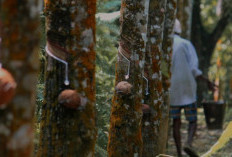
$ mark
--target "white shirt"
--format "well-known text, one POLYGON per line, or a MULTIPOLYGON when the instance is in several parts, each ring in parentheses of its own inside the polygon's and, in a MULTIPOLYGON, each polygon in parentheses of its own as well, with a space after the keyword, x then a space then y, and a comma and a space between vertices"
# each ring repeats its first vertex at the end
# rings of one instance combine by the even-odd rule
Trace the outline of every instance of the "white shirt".
POLYGON ((195 79, 198 76, 202 74, 201 70, 198 69, 198 59, 195 48, 194 47, 191 43, 190 41, 184 39, 177 35, 174 35, 173 51, 172 58, 172 62, 171 71, 172 75, 171 77, 170 98, 170 105, 173 106, 178 106, 190 104, 196 101, 196 95, 197 85, 195 79))

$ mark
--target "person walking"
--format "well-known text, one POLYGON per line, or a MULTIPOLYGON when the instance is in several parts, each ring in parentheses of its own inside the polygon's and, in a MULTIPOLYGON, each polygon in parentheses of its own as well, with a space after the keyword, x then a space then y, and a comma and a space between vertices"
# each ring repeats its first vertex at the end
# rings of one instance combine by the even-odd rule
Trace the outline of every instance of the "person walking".
POLYGON ((202 75, 202 71, 198 67, 198 59, 196 51, 194 47, 191 42, 187 40, 180 37, 181 29, 181 24, 176 18, 174 28, 174 38, 172 60, 171 72, 172 74, 171 78, 170 95, 170 115, 173 120, 173 135, 175 142, 177 150, 178 157, 182 157, 181 136, 180 130, 181 126, 181 110, 184 109, 186 119, 189 123, 188 128, 188 137, 186 142, 185 147, 190 149, 192 146, 193 138, 197 128, 197 110, 196 95, 197 85, 196 80, 199 79, 205 81, 208 85, 211 90, 214 90, 215 85, 202 75))

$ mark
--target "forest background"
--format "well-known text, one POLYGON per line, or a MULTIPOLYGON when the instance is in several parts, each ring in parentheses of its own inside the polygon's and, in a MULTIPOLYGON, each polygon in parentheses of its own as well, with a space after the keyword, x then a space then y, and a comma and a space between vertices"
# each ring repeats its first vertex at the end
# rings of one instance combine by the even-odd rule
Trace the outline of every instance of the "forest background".
MULTIPOLYGON (((98 135, 96 147, 96 156, 102 157, 107 156, 106 148, 107 146, 108 140, 109 120, 111 107, 114 88, 115 72, 115 65, 117 58, 117 52, 119 33, 119 12, 121 1, 119 0, 99 0, 97 3, 97 13, 96 43, 96 49, 97 53, 96 62, 96 99, 97 121, 98 135), (101 17, 108 17, 110 15, 114 17, 110 19, 105 19, 101 17)), ((225 121, 231 120, 230 118, 232 114, 230 107, 232 96, 232 83, 231 79, 232 75, 232 70, 231 51, 232 51, 231 36, 232 28, 230 24, 224 32, 221 38, 217 42, 216 48, 211 58, 208 74, 209 78, 219 84, 219 100, 227 101, 228 107, 225 121)), ((42 107, 44 103, 44 79, 45 67, 44 67, 46 60, 44 48, 45 46, 45 18, 44 13, 41 13, 41 27, 42 37, 40 58, 41 64, 41 68, 38 85, 38 89, 36 111, 36 135, 35 142, 37 146, 39 140, 41 116, 42 107)), ((215 0, 201 0, 200 8, 202 9, 201 13, 201 17, 206 30, 211 31, 216 26, 217 22, 220 17, 217 10, 219 1, 215 0)), ((205 92, 203 96, 205 100, 213 100, 213 94, 205 92)), ((35 36, 35 40, 37 40, 35 36)))
MULTIPOLYGON (((97 157, 107 157, 107 152, 108 134, 110 113, 114 89, 115 73, 115 65, 117 58, 117 52, 119 33, 119 12, 121 4, 121 0, 97 0, 97 11, 96 20, 97 24, 96 31, 96 79, 96 100, 97 122, 98 134, 97 143, 95 148, 97 157), (102 18, 104 14, 106 18, 102 18), (107 18, 110 14, 111 18, 107 18)), ((231 37, 232 33, 232 26, 229 25, 218 42, 215 50, 211 59, 208 75, 210 79, 219 82, 219 99, 227 102, 228 106, 227 113, 225 120, 229 120, 227 117, 231 117, 232 113, 231 107, 232 93, 232 41, 231 37)), ((218 0, 202 0, 201 5, 202 10, 201 15, 203 23, 207 30, 211 31, 215 26, 219 17, 217 14, 217 10, 218 0)), ((45 58, 44 54, 45 38, 44 36, 41 45, 42 50, 40 54, 40 58, 42 65, 39 79, 36 114, 37 118, 37 125, 39 125, 40 120, 41 108, 43 100, 44 80, 44 66, 45 58)), ((213 93, 204 93, 204 100, 213 100, 213 93)), ((43 15, 41 15, 41 22, 42 24, 41 29, 43 33, 45 32, 44 27, 45 19, 43 15)), ((39 127, 37 126, 37 135, 39 135, 39 127)), ((37 143, 38 137, 35 142, 37 143)))

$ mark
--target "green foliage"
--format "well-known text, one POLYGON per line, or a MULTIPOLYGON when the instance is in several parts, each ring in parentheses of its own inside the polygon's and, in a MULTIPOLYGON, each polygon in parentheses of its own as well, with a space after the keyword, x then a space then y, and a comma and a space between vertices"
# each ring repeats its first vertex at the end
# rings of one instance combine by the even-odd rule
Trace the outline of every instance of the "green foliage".
POLYGON ((37 91, 36 103, 35 108, 35 135, 34 142, 35 146, 34 153, 36 154, 37 150, 38 152, 39 137, 40 131, 40 127, 39 129, 40 124, 42 108, 44 97, 44 80, 45 60, 46 60, 44 47, 45 47, 46 42, 45 27, 45 17, 42 13, 40 16, 40 23, 41 39, 40 46, 41 50, 39 53, 40 66, 40 70, 38 78, 37 91))
MULTIPOLYGON (((108 133, 110 113, 113 94, 114 90, 115 70, 115 63, 117 59, 117 49, 119 33, 119 21, 118 19, 110 23, 97 20, 96 41, 96 50, 97 54, 96 59, 96 103, 97 121, 98 135, 96 147, 96 157, 107 157, 107 151, 106 151, 108 140, 108 133)), ((232 78, 232 41, 231 37, 232 33, 232 24, 226 30, 222 38, 222 42, 218 44, 221 48, 216 50, 212 58, 212 65, 209 72, 209 76, 211 80, 215 80, 217 74, 217 69, 216 62, 218 57, 220 57, 222 61, 222 65, 220 69, 219 76, 221 80, 220 90, 222 94, 223 99, 227 101, 231 101, 229 98, 232 93, 232 87, 230 86, 230 82, 232 78)), ((207 29, 207 30, 211 31, 215 26, 219 17, 216 16, 216 10, 217 0, 202 0, 202 4, 201 6, 202 10, 201 14, 202 16, 202 20, 207 29)), ((45 59, 45 53, 43 49, 40 54, 41 66, 42 70, 40 74, 38 87, 37 98, 37 102, 36 115, 39 123, 40 117, 40 111, 43 101, 44 80, 43 79, 45 59)), ((97 8, 98 12, 103 12, 107 13, 117 11, 120 9, 121 0, 98 0, 97 3, 97 8)), ((44 17, 45 16, 41 15, 41 24, 42 40, 41 47, 44 47, 46 40, 45 41, 44 21, 44 17)), ((166 72, 166 65, 162 65, 162 69, 166 72)), ((36 137, 38 137, 39 132, 36 132, 36 137)))
POLYGON ((215 80, 217 76, 220 79, 219 90, 221 98, 222 99, 227 102, 229 102, 229 106, 231 104, 232 94, 232 88, 231 84, 232 76, 232 44, 231 46, 232 41, 231 37, 232 33, 232 24, 228 26, 219 42, 218 42, 215 50, 211 60, 211 66, 209 70, 209 77, 211 80, 215 80), (221 62, 221 66, 219 68, 217 65, 217 59, 220 58, 221 62))
POLYGON ((116 46, 118 41, 119 31, 119 27, 114 22, 110 23, 99 21, 97 21, 96 47, 97 56, 96 59, 96 101, 97 117, 97 121, 98 135, 96 147, 96 157, 106 157, 107 155, 106 151, 108 140, 108 136, 109 122, 111 106, 114 88, 115 72, 115 66, 117 55, 117 48, 116 46))
POLYGON ((40 16, 40 24, 41 38, 40 49, 41 51, 39 53, 40 66, 40 70, 38 79, 37 90, 36 107, 35 113, 36 117, 36 119, 38 122, 39 123, 41 116, 41 109, 44 97, 43 93, 44 91, 44 79, 45 61, 46 59, 45 54, 45 50, 44 48, 46 43, 45 26, 45 17, 42 13, 40 16))
POLYGON ((100 0, 98 1, 97 2, 97 9, 98 11, 96 12, 102 12, 107 13, 117 11, 120 9, 121 4, 121 0, 100 0))
POLYGON ((208 29, 206 30, 212 31, 212 30, 215 26, 218 23, 216 22, 219 18, 220 17, 216 16, 216 12, 217 2, 219 0, 202 0, 201 7, 202 11, 201 13, 202 21, 205 26, 208 29))
MULTIPOLYGON (((231 37, 232 33, 232 25, 230 24, 225 31, 217 45, 217 46, 211 59, 211 66, 209 70, 209 77, 211 80, 215 80, 217 76, 220 80, 220 84, 219 87, 221 99, 228 102, 232 102, 230 98, 230 94, 232 97, 232 88, 230 84, 230 81, 232 77, 232 47, 231 45, 232 41, 231 37), (218 58, 220 58, 221 62, 221 66, 222 67, 218 68, 216 63, 218 58)), ((218 4, 218 0, 202 0, 201 5, 202 12, 201 13, 202 21, 207 30, 211 32, 215 27, 220 17, 216 15, 216 9, 218 4)), ((208 96, 207 93, 204 97, 211 99, 212 99, 212 93, 208 93, 208 96)))

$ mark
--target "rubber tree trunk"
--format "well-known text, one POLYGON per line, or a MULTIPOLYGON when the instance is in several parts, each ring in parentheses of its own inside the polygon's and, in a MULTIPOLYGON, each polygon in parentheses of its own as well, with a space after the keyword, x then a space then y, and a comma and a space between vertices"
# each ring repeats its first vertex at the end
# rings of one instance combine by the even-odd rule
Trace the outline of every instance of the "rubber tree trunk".
POLYGON ((94 49, 95 43, 95 23, 96 1, 92 0, 66 1, 62 0, 45 0, 46 29, 47 41, 47 54, 50 50, 52 54, 68 63, 68 77, 67 79, 66 73, 65 64, 48 55, 47 58, 45 86, 45 99, 42 109, 42 113, 39 149, 37 155, 39 157, 50 157, 60 156, 69 157, 73 156, 88 157, 94 156, 94 148, 96 139, 95 110, 94 106, 95 102, 95 53, 94 49), (73 95, 67 95, 58 100, 64 91, 65 90, 71 90, 76 93, 73 95), (66 82, 69 78, 70 83, 66 82))
POLYGON ((159 142, 158 149, 158 153, 163 155, 166 151, 167 142, 168 138, 169 120, 169 108, 170 104, 169 99, 169 91, 171 74, 170 70, 171 66, 171 58, 173 47, 173 31, 174 23, 176 16, 176 0, 167 0, 166 10, 165 15, 164 32, 163 36, 162 49, 163 50, 161 66, 162 74, 163 95, 163 100, 164 102, 161 108, 162 115, 159 130, 158 144, 159 142))
POLYGON ((34 0, 26 0, 22 1, 16 0, 2 0, 0 3, 0 7, 2 27, 1 34, 2 39, 1 60, 4 68, 11 72, 17 84, 16 92, 12 101, 3 108, 0 109, 0 157, 9 157, 20 156, 28 157, 33 155, 33 130, 34 126, 33 121, 35 98, 35 92, 37 81, 37 74, 39 67, 39 59, 38 55, 39 49, 39 42, 40 36, 38 31, 39 23, 39 13, 42 4, 38 1, 34 0))
POLYGON ((142 112, 141 108, 142 106, 141 102, 142 96, 142 71, 144 66, 144 60, 145 46, 147 38, 147 18, 148 14, 149 0, 140 0, 136 1, 132 0, 122 0, 121 9, 121 15, 120 19, 121 23, 120 32, 120 42, 117 65, 116 66, 116 90, 113 97, 112 107, 110 121, 109 137, 108 148, 108 153, 109 157, 142 157, 142 145, 141 126, 142 112))
POLYGON ((177 17, 179 20, 181 24, 182 28, 182 32, 181 36, 185 38, 190 40, 191 38, 191 34, 192 18, 193 2, 193 0, 178 0, 177 3, 177 17))
MULTIPOLYGON (((146 89, 144 92, 144 103, 149 106, 150 110, 149 112, 144 112, 143 117, 142 125, 143 147, 143 157, 154 157, 159 154, 158 150, 159 142, 158 144, 159 134, 159 129, 162 115, 162 111, 161 108, 163 104, 163 92, 162 81, 161 66, 163 34, 164 22, 166 6, 166 0, 150 0, 149 9, 148 35, 148 40, 146 45, 145 72, 145 77, 148 81, 148 85, 149 93, 146 93, 146 89)), ((144 87, 146 87, 146 81, 144 81, 144 87)))

